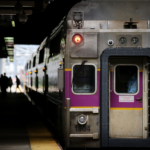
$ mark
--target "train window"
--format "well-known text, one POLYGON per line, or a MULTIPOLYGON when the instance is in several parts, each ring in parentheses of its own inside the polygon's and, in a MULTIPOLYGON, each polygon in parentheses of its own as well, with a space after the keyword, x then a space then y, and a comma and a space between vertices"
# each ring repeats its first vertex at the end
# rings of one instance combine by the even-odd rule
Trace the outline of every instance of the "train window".
POLYGON ((44 50, 43 48, 40 52, 39 60, 39 64, 43 62, 44 58, 44 50))
POLYGON ((28 62, 27 64, 27 71, 28 69, 28 62))
POLYGON ((60 47, 60 53, 62 54, 63 58, 64 58, 66 46, 65 42, 66 44, 65 39, 66 38, 62 38, 61 40, 60 47))
POLYGON ((55 38, 53 38, 50 44, 50 55, 51 57, 60 53, 60 43, 62 35, 62 32, 60 31, 55 38))
POLYGON ((36 56, 34 56, 33 61, 33 67, 35 67, 36 61, 36 56))
POLYGON ((73 92, 78 93, 94 93, 95 91, 95 67, 92 65, 75 65, 73 68, 73 75, 72 82, 73 88, 73 92))
POLYGON ((138 68, 135 66, 117 66, 115 70, 115 88, 117 93, 136 93, 138 90, 138 68))
POLYGON ((29 63, 29 70, 31 67, 31 60, 29 63))

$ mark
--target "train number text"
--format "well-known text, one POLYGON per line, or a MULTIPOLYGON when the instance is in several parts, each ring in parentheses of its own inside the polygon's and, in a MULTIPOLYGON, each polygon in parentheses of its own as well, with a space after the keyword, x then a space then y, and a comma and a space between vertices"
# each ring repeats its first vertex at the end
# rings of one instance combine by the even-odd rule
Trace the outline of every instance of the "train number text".
POLYGON ((81 126, 77 125, 75 127, 77 132, 78 131, 90 131, 90 125, 85 126, 81 126))

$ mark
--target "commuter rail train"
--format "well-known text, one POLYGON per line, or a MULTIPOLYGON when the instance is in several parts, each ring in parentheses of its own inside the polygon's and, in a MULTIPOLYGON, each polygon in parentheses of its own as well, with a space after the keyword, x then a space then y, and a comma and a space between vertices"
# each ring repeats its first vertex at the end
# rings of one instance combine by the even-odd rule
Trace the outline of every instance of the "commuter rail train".
POLYGON ((66 148, 83 148, 118 147, 150 147, 150 94, 150 74, 150 21, 150 0, 89 0, 79 2, 70 10, 68 14, 52 32, 41 44, 37 50, 27 62, 25 66, 25 80, 24 85, 25 91, 28 96, 48 119, 61 136, 64 142, 66 148))

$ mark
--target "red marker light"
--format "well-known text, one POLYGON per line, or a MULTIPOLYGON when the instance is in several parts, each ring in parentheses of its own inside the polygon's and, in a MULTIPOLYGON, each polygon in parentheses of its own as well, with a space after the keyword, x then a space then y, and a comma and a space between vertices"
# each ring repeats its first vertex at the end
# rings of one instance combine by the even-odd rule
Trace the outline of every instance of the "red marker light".
POLYGON ((78 35, 74 35, 73 38, 73 42, 76 44, 80 44, 83 40, 83 39, 81 35, 77 34, 78 35))

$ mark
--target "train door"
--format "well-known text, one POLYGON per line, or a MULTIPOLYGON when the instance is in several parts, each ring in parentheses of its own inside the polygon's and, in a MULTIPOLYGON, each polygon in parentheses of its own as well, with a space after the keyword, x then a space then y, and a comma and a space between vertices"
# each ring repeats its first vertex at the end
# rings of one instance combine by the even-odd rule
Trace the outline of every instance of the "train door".
POLYGON ((109 82, 110 80, 109 89, 109 137, 112 138, 147 138, 148 136, 148 84, 147 73, 148 75, 147 62, 146 58, 142 57, 110 57, 109 62, 109 82))

